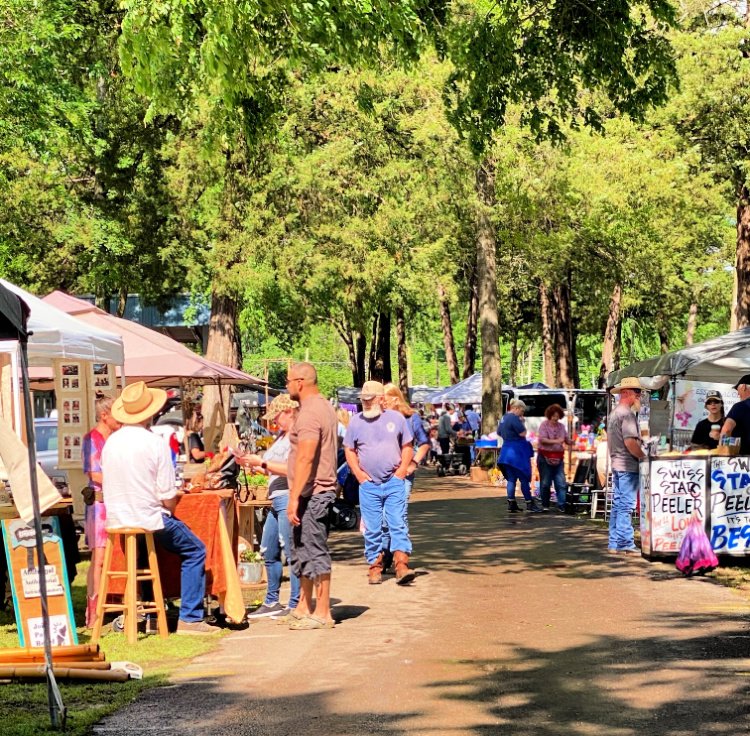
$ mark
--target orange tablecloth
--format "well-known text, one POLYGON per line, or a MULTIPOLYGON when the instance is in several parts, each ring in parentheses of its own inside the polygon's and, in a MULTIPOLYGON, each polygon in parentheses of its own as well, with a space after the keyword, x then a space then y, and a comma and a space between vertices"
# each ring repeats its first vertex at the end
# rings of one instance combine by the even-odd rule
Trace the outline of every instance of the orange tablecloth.
MULTIPOLYGON (((200 493, 186 494, 179 498, 174 516, 187 525, 206 546, 206 590, 212 595, 217 597, 224 606, 226 613, 237 622, 245 615, 237 569, 237 540, 238 536, 237 511, 233 493, 228 491, 205 491, 200 493)), ((160 548, 157 542, 160 577, 165 598, 177 598, 180 594, 180 561, 178 556, 160 548)), ((114 570, 125 570, 124 552, 121 545, 117 545, 114 550, 112 566, 114 570)), ((125 586, 125 579, 111 579, 109 593, 123 595, 125 586)))

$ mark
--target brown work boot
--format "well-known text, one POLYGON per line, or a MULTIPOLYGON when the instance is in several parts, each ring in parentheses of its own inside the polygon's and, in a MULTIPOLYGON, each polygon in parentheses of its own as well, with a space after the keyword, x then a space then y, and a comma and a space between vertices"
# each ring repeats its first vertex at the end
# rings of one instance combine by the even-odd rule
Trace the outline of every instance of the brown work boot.
POLYGON ((415 577, 415 573, 413 569, 409 568, 408 564, 409 560, 409 555, 402 551, 396 551, 394 554, 394 559, 396 575, 396 582, 400 585, 404 585, 413 581, 415 577))
POLYGON ((368 579, 369 584, 374 585, 382 583, 383 561, 383 553, 381 552, 373 563, 369 566, 368 579))

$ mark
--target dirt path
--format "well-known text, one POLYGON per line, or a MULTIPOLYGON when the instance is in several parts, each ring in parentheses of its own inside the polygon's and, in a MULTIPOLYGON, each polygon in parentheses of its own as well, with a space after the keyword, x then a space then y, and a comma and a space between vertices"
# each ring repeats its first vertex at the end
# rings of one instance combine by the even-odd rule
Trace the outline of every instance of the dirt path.
POLYGON ((293 632, 271 621, 261 621, 224 639, 220 651, 194 661, 169 687, 153 690, 97 727, 98 734, 164 734, 236 736, 411 734, 420 736, 498 734, 538 736, 744 734, 750 731, 748 700, 750 677, 750 607, 744 595, 705 580, 683 580, 671 565, 607 556, 605 532, 587 522, 556 514, 508 515, 496 489, 473 485, 467 479, 437 479, 429 472, 417 480, 410 510, 415 562, 421 573, 412 586, 400 589, 390 577, 382 586, 368 586, 358 533, 333 534, 335 614, 340 622, 333 631, 293 632))

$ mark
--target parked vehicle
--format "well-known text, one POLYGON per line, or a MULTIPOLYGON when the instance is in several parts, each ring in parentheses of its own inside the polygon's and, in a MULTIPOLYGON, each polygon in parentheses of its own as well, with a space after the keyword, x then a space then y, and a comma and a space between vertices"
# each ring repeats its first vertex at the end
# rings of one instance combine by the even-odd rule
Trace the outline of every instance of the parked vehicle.
POLYGON ((63 495, 70 495, 67 471, 58 467, 58 425, 56 419, 36 418, 34 422, 36 445, 37 460, 42 469, 50 478, 63 495))

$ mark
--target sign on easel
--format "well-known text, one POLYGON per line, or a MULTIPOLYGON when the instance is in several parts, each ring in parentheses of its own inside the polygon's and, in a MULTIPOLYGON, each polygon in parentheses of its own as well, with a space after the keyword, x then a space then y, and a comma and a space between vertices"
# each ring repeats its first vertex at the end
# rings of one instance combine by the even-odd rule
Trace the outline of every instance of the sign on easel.
MULTIPOLYGON (((21 647, 44 647, 43 623, 41 607, 39 568, 37 564, 36 541, 34 526, 19 519, 7 519, 2 522, 4 544, 19 638, 21 647)), ((67 572, 58 519, 54 517, 45 517, 42 521, 44 547, 46 584, 52 646, 77 645, 78 641, 67 572)))

